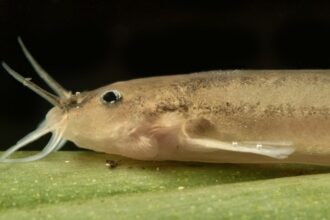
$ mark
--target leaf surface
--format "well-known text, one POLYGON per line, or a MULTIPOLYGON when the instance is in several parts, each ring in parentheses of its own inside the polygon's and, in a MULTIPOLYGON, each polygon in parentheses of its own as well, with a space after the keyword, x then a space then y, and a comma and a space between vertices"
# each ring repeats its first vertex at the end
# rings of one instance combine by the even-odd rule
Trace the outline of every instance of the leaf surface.
MULTIPOLYGON (((330 215, 329 205, 330 201, 330 167, 299 165, 246 165, 216 164, 177 162, 150 162, 138 161, 87 151, 78 151, 74 152, 60 152, 54 153, 42 160, 29 163, 13 164, 0 164, 0 219, 152 219, 323 219, 327 219, 330 215), (119 162, 118 167, 111 169, 104 164, 110 159, 119 162)), ((19 156, 27 156, 32 152, 19 152, 19 156)))

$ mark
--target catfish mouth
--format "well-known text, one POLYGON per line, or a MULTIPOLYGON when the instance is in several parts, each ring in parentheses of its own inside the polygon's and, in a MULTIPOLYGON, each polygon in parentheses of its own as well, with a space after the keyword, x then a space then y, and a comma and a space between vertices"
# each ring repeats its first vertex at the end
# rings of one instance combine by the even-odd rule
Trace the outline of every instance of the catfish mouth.
POLYGON ((0 162, 28 162, 38 160, 45 157, 52 152, 56 151, 63 147, 66 142, 66 140, 62 138, 66 127, 65 118, 66 118, 64 114, 59 122, 55 124, 52 124, 45 120, 37 127, 37 129, 27 135, 20 140, 13 146, 8 149, 2 154, 0 158, 0 162), (14 153, 25 146, 51 132, 52 135, 47 145, 43 149, 42 151, 34 155, 28 157, 22 158, 8 158, 14 153))
POLYGON ((20 140, 13 146, 6 150, 0 157, 0 162, 28 162, 37 160, 43 158, 52 152, 59 150, 66 142, 63 135, 67 125, 67 112, 73 108, 79 108, 82 104, 84 102, 85 96, 78 92, 73 94, 65 89, 58 83, 40 66, 27 49, 21 39, 18 37, 19 44, 25 56, 39 76, 40 76, 55 93, 56 95, 52 94, 30 81, 30 79, 25 78, 10 67, 4 62, 1 63, 3 68, 12 76, 17 80, 56 107, 49 111, 46 118, 37 128, 37 129, 27 135, 20 140), (48 133, 53 133, 48 143, 41 152, 31 156, 23 158, 8 158, 14 153, 20 149, 47 134, 48 133))

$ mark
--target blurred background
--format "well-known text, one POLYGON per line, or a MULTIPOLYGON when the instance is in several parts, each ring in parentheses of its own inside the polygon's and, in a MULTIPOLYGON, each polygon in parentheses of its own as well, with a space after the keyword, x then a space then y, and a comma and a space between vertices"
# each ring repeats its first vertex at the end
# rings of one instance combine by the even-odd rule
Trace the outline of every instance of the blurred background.
MULTIPOLYGON (((17 36, 21 36, 29 50, 44 68, 65 87, 73 91, 90 90, 116 81, 148 76, 177 74, 219 69, 311 69, 330 68, 330 1, 264 1, 260 0, 240 1, 170 1, 148 0, 143 1, 125 0, 116 1, 108 0, 0 0, 0 60, 4 60, 13 68, 26 77, 32 77, 34 82, 45 88, 45 84, 40 80, 24 57, 16 40, 17 36)), ((6 149, 23 136, 34 129, 51 107, 48 103, 20 84, 1 69, 0 74, 0 150, 6 149)), ((25 149, 39 149, 48 140, 44 139, 37 144, 33 144, 25 149)), ((77 149, 72 143, 63 149, 77 149)))

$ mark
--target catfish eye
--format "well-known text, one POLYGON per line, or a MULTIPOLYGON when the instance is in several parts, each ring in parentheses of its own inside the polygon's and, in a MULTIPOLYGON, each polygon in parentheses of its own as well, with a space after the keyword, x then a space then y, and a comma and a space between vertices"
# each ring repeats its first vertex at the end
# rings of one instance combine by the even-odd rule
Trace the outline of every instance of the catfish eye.
POLYGON ((101 96, 101 101, 105 104, 111 104, 115 103, 123 98, 122 97, 122 96, 120 92, 116 90, 110 90, 106 92, 101 96))

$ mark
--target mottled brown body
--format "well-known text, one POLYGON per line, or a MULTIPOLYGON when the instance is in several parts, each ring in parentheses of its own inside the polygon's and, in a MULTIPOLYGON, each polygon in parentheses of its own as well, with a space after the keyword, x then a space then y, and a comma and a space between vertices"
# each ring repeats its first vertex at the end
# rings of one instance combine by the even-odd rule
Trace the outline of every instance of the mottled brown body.
POLYGON ((55 94, 49 93, 21 75, 2 61, 2 66, 9 74, 42 97, 54 106, 48 113, 45 121, 40 124, 36 130, 30 133, 4 152, 0 157, 0 162, 26 162, 40 159, 61 148, 67 140, 72 141, 80 147, 142 160, 163 160, 196 161, 223 163, 296 163, 330 164, 330 137, 329 133, 330 123, 330 76, 328 70, 255 70, 213 71, 190 74, 137 79, 108 85, 92 91, 72 93, 64 88, 49 75, 36 61, 18 37, 22 51, 40 77, 45 81, 55 94), (8 158, 15 152, 46 134, 52 132, 51 139, 40 153, 26 158, 8 158))
MULTIPOLYGON (((114 127, 116 123, 124 124, 127 119, 135 123, 122 131, 126 136, 135 129, 140 130, 145 137, 151 130, 157 128, 155 137, 160 133, 167 140, 160 143, 158 136, 156 139, 158 147, 157 152, 153 157, 141 157, 134 149, 130 149, 133 155, 117 148, 125 148, 125 144, 130 145, 126 139, 121 147, 111 148, 112 142, 100 144, 100 151, 121 154, 139 159, 172 160, 188 160, 212 162, 246 163, 265 162, 288 162, 326 164, 330 162, 330 137, 329 133, 330 123, 330 76, 327 70, 243 70, 234 71, 213 71, 194 74, 147 78, 116 83, 99 89, 89 93, 89 100, 106 90, 113 89, 120 91, 123 95, 122 103, 93 113, 95 115, 104 115, 100 120, 108 120, 114 127), (182 146, 180 141, 175 142, 176 146, 172 146, 171 140, 180 138, 182 128, 191 137, 206 139, 213 139, 228 143, 244 141, 261 142, 292 142, 295 152, 286 159, 280 160, 254 154, 226 151, 206 152, 192 151, 182 146)), ((87 147, 94 142, 87 137, 98 136, 89 130, 88 134, 78 135, 76 140, 69 135, 67 139, 71 139, 79 145, 93 149, 97 148, 87 147)), ((95 131, 100 130, 101 121, 95 121, 95 131)), ((85 126, 77 122, 82 120, 72 120, 76 126, 85 126)), ((84 120, 91 126, 93 126, 89 120, 84 120)), ((87 105, 91 105, 94 101, 89 101, 87 105)), ((95 101, 94 105, 99 105, 95 101)))
POLYGON ((9 74, 54 105, 38 128, 19 141, 0 156, 0 162, 25 162, 40 159, 62 147, 66 140, 72 141, 80 147, 141 160, 163 160, 196 161, 223 163, 295 163, 330 164, 330 137, 329 133, 330 123, 330 74, 328 70, 253 70, 213 71, 190 74, 137 79, 111 84, 92 91, 73 93, 65 89, 50 76, 34 59, 25 47, 22 41, 18 39, 25 56, 42 79, 46 82, 56 95, 50 93, 36 85, 16 72, 3 62, 2 66, 9 74), (15 159, 9 158, 11 154, 51 131, 53 136, 41 152, 30 157, 15 159))

